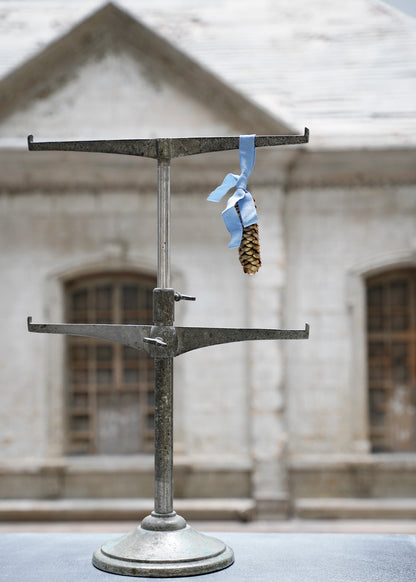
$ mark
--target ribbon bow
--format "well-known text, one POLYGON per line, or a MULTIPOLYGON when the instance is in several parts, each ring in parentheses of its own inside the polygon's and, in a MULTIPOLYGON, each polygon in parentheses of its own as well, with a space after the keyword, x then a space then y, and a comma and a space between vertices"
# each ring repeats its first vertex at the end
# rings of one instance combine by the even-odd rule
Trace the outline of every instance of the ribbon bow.
POLYGON ((227 174, 222 183, 211 193, 207 199, 208 201, 219 202, 222 198, 231 188, 236 187, 236 191, 228 200, 227 205, 222 214, 225 224, 231 236, 231 240, 229 244, 229 248, 239 247, 240 245, 244 227, 254 224, 258 221, 256 209, 252 196, 247 190, 247 180, 254 166, 255 160, 255 134, 251 135, 241 135, 239 141, 239 152, 241 175, 236 175, 231 173, 227 174), (235 207, 238 202, 240 218, 235 207))

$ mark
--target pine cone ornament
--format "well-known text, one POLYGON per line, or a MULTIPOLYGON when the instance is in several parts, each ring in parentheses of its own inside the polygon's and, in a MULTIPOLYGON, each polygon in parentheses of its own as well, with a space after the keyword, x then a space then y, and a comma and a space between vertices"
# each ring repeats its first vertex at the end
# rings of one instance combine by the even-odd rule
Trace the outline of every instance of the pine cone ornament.
MULTIPOLYGON (((258 271, 261 265, 259 237, 258 222, 249 226, 243 228, 243 232, 239 249, 239 259, 245 274, 254 275, 258 271)), ((241 221, 240 213, 237 202, 235 205, 236 210, 241 221)), ((254 198, 253 200, 255 204, 254 198)))

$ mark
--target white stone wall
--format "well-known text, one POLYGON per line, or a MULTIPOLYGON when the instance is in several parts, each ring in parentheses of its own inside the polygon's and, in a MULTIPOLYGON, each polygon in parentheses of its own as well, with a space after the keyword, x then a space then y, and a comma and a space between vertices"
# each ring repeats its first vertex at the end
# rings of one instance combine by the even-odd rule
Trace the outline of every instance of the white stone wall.
MULTIPOLYGON (((278 512, 282 510, 279 504, 286 499, 287 491, 285 464, 287 444, 287 431, 285 419, 285 398, 283 390, 283 341, 259 341, 250 343, 248 347, 250 351, 251 419, 252 453, 254 466, 253 485, 260 513, 278 512), (267 505, 261 508, 262 501, 267 505)), ((249 297, 250 315, 250 327, 282 328, 282 297, 286 281, 286 267, 284 233, 284 218, 283 211, 284 197, 281 188, 276 188, 272 191, 258 191, 259 208, 262 218, 260 234, 261 252, 263 265, 256 279, 250 281, 249 297)))
MULTIPOLYGON (((197 301, 176 304, 176 325, 302 329, 306 321, 312 327, 309 341, 254 342, 206 348, 175 359, 175 452, 179 463, 196 467, 221 467, 225 470, 252 470, 253 495, 265 514, 279 511, 287 500, 289 490, 286 466, 288 451, 292 460, 306 455, 325 454, 342 460, 342 455, 368 452, 367 430, 364 278, 384 268, 416 265, 416 199, 413 185, 306 186, 284 186, 288 157, 278 156, 275 161, 259 152, 251 189, 258 202, 263 266, 255 277, 244 276, 235 251, 228 249, 228 235, 221 217, 222 204, 207 203, 206 196, 228 170, 235 170, 232 156, 222 160, 174 162, 172 173, 172 286, 181 292, 197 296, 197 301)), ((27 333, 25 317, 32 314, 35 322, 63 321, 63 285, 67 278, 104 269, 156 271, 156 229, 155 163, 135 159, 105 164, 101 158, 58 157, 54 165, 48 155, 8 152, 1 165, 5 183, 0 199, 0 260, 3 277, 1 318, 5 331, 2 335, 0 378, 2 401, 0 435, 2 462, 13 461, 28 466, 36 459, 60 458, 64 451, 64 382, 63 337, 27 333), (62 161, 69 162, 64 174, 62 161)))
POLYGON ((311 325, 310 340, 304 344, 291 343, 286 346, 286 381, 290 430, 290 446, 293 454, 367 452, 368 444, 367 440, 365 314, 364 277, 384 268, 415 265, 416 199, 414 186, 382 186, 328 187, 321 189, 301 188, 291 191, 287 200, 287 238, 288 242, 287 319, 301 324, 305 321, 311 325))

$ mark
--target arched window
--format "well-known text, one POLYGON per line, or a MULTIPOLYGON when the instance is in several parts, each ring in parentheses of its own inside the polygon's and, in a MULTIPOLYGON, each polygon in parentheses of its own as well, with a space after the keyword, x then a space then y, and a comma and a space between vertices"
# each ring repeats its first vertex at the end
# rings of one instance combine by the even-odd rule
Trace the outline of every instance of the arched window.
POLYGON ((370 435, 373 452, 382 452, 416 451, 416 269, 394 270, 367 280, 368 379, 369 393, 370 435))
MULTIPOLYGON (((151 452, 153 444, 154 394, 154 372, 153 361, 143 352, 118 344, 96 339, 67 336, 67 430, 68 454, 130 454, 151 452)), ((134 274, 113 274, 75 279, 66 284, 66 320, 70 323, 104 323, 147 324, 152 323, 152 291, 157 281, 152 277, 145 277, 134 274)))

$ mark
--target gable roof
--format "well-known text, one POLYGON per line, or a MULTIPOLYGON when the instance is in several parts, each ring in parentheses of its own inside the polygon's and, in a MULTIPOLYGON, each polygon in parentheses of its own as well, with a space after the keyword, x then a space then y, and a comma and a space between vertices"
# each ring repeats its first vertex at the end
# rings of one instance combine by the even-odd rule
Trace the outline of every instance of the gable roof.
MULTIPOLYGON (((231 91, 235 92, 278 123, 302 131, 305 125, 311 128, 311 146, 341 147, 346 146, 361 147, 416 146, 416 123, 414 59, 416 48, 416 19, 404 15, 379 0, 352 0, 342 3, 331 0, 233 0, 212 0, 207 3, 197 3, 192 0, 118 0, 118 5, 175 49, 231 91)), ((99 0, 16 0, 12 3, 0 0, 0 14, 6 15, 0 23, 0 54, 6 52, 8 57, 0 61, 0 74, 33 55, 40 44, 44 47, 91 11, 104 4, 99 0), (9 52, 17 44, 11 40, 19 26, 22 32, 17 51, 9 52)), ((241 108, 237 100, 234 108, 241 108)))
POLYGON ((123 52, 141 64, 147 71, 147 75, 174 86, 186 97, 190 96, 212 111, 220 119, 227 120, 228 124, 236 128, 241 128, 241 133, 292 133, 289 127, 242 95, 235 89, 204 69, 192 59, 156 33, 113 4, 109 3, 102 7, 5 77, 0 83, 0 124, 15 112, 29 107, 40 100, 46 100, 60 87, 73 82, 74 72, 91 60, 99 61, 108 53, 115 54, 123 52))

